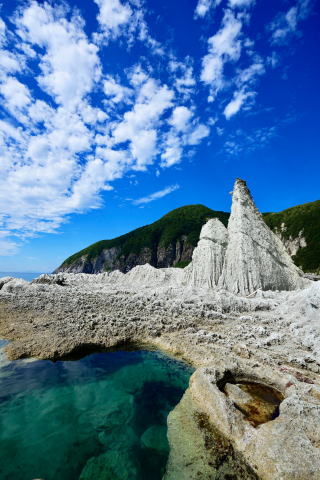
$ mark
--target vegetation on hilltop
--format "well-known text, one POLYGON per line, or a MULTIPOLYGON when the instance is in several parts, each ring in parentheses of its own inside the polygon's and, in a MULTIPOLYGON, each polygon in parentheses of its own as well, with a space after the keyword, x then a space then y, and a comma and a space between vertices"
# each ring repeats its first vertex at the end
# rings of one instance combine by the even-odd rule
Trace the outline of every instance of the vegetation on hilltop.
POLYGON ((62 265, 66 266, 71 264, 85 255, 89 261, 96 257, 105 249, 116 247, 120 247, 119 256, 123 255, 126 256, 132 253, 138 253, 144 248, 154 249, 156 245, 166 247, 170 244, 174 244, 181 236, 186 236, 188 241, 192 246, 196 246, 202 225, 210 218, 217 217, 226 225, 229 217, 229 213, 212 210, 202 205, 190 205, 173 210, 152 224, 141 227, 126 234, 111 240, 102 240, 76 253, 65 260, 62 265))
MULTIPOLYGON (((103 250, 118 247, 118 257, 127 257, 131 253, 139 254, 144 248, 149 248, 155 253, 159 247, 167 247, 175 244, 181 237, 185 237, 188 243, 194 247, 197 243, 202 225, 210 218, 218 217, 226 227, 230 213, 219 211, 214 211, 203 205, 190 205, 173 210, 152 224, 139 228, 119 237, 109 240, 103 240, 93 244, 69 257, 63 263, 61 267, 69 266, 79 259, 84 257, 88 261, 97 258, 103 250)), ((286 239, 296 239, 301 234, 306 240, 307 246, 300 249, 293 258, 296 264, 305 271, 317 273, 320 269, 320 200, 313 202, 293 207, 278 213, 265 213, 263 217, 269 227, 286 239)), ((174 266, 181 267, 186 266, 190 260, 179 262, 174 266)))
POLYGON ((317 272, 320 268, 320 200, 308 203, 290 208, 278 213, 269 213, 264 216, 265 221, 270 228, 278 233, 285 239, 293 239, 298 237, 300 232, 305 239, 307 246, 300 249, 293 258, 294 262, 305 271, 312 272, 317 272))

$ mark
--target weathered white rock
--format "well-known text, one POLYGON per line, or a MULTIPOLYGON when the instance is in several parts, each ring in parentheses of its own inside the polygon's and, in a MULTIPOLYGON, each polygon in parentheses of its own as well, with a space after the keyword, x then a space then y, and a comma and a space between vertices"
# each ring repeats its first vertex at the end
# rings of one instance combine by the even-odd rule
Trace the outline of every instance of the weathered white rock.
POLYGON ((221 275, 222 271, 227 243, 227 230, 217 217, 208 221, 202 228, 198 244, 193 253, 192 260, 192 272, 190 276, 190 284, 197 287, 212 288, 216 286, 221 275))
POLYGON ((112 278, 112 283, 124 285, 130 287, 134 286, 152 288, 158 287, 164 285, 171 286, 169 285, 178 286, 182 284, 184 274, 183 269, 170 267, 171 268, 156 268, 148 264, 143 265, 138 265, 125 274, 118 272, 116 276, 114 272, 110 272, 108 279, 108 283, 112 278))
POLYGON ((29 286, 29 282, 25 281, 24 279, 18 278, 12 278, 8 281, 6 276, 6 280, 2 287, 2 291, 5 292, 16 292, 20 291, 29 286))
POLYGON ((302 277, 303 273, 294 264, 281 241, 268 227, 256 207, 244 180, 237 179, 234 188, 233 195, 232 210, 228 226, 228 232, 229 240, 223 270, 219 282, 219 286, 231 292, 242 295, 250 294, 258 289, 267 290, 293 290, 305 287, 309 282, 302 277))
POLYGON ((265 480, 303 480, 320 478, 320 461, 319 448, 320 434, 318 422, 320 411, 320 397, 308 395, 306 387, 290 375, 281 373, 274 369, 247 362, 229 363, 225 361, 222 367, 202 369, 198 369, 191 378, 189 390, 194 403, 200 411, 207 415, 212 423, 232 444, 237 451, 242 453, 247 462, 257 474, 258 478, 265 480), (246 417, 236 408, 234 404, 219 387, 224 377, 231 373, 235 377, 271 387, 282 393, 285 399, 280 404, 279 416, 256 427, 252 426, 246 417), (303 457, 299 456, 303 450, 303 457))

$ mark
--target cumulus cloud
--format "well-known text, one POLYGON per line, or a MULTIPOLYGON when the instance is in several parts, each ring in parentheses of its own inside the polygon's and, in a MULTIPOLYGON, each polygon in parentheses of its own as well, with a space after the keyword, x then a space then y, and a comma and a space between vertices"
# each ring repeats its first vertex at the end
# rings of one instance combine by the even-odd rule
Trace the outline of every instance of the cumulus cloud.
POLYGON ((135 205, 141 205, 146 204, 161 198, 175 191, 181 187, 177 184, 175 184, 165 188, 162 190, 153 193, 145 197, 139 199, 134 200, 131 202, 135 205))
POLYGON ((94 0, 97 5, 98 5, 99 9, 98 17, 97 18, 101 26, 103 31, 108 35, 115 37, 119 35, 121 27, 125 26, 129 22, 132 15, 132 11, 129 5, 121 3, 119 0, 94 0))
POLYGON ((150 78, 144 83, 143 83, 137 93, 136 101, 133 108, 125 113, 121 122, 117 123, 112 132, 112 141, 114 145, 117 145, 129 142, 129 148, 135 161, 135 169, 141 170, 145 169, 146 165, 152 163, 154 157, 157 153, 157 136, 156 127, 160 124, 162 116, 173 104, 174 92, 165 85, 161 86, 155 79, 150 78))
POLYGON ((115 78, 110 75, 108 75, 104 81, 103 84, 103 89, 105 94, 112 102, 116 104, 120 102, 128 100, 132 94, 132 90, 128 88, 123 86, 119 83, 117 82, 115 78))
POLYGON ((235 79, 236 89, 233 95, 232 99, 226 106, 223 113, 227 120, 240 111, 243 107, 247 110, 254 105, 254 99, 257 93, 252 89, 256 84, 259 77, 265 73, 265 67, 261 59, 257 58, 255 63, 252 64, 248 67, 242 70, 238 71, 235 79))
POLYGON ((10 111, 14 111, 16 109, 21 109, 29 104, 31 100, 29 91, 27 87, 15 78, 9 75, 3 82, 1 88, 1 93, 3 96, 6 103, 7 107, 10 111))
POLYGON ((100 28, 100 32, 93 35, 97 43, 108 43, 108 41, 116 39, 121 36, 125 37, 128 47, 130 47, 138 40, 148 46, 155 55, 164 55, 165 51, 157 40, 153 38, 149 30, 147 23, 145 19, 146 11, 141 0, 129 1, 121 0, 94 0, 100 9, 97 18, 100 28))
MULTIPOLYGON (((0 75, 2 104, 6 112, 4 120, 0 120, 0 159, 2 170, 0 181, 0 222, 2 253, 12 253, 22 241, 42 233, 55 233, 69 214, 100 207, 102 203, 101 193, 112 189, 110 182, 123 177, 129 170, 143 170, 158 161, 164 169, 181 161, 184 149, 199 142, 207 134, 189 106, 178 105, 178 97, 187 97, 195 84, 191 65, 184 65, 170 56, 171 87, 155 78, 138 63, 124 71, 122 76, 103 72, 99 49, 108 47, 95 44, 85 33, 83 20, 77 11, 70 10, 66 5, 53 7, 49 4, 32 1, 15 12, 15 30, 8 30, 4 22, 0 22, 0 61, 5 66, 0 75), (23 77, 18 74, 23 65, 34 81, 25 83, 23 77)), ((121 34, 123 25, 133 25, 140 41, 145 37, 147 49, 151 45, 152 54, 158 47, 149 34, 138 1, 130 6, 124 2, 99 2, 99 22, 104 25, 104 35, 115 37, 121 34)))
POLYGON ((101 74, 101 69, 97 46, 88 41, 82 27, 82 21, 80 17, 74 17, 71 22, 66 19, 66 12, 58 8, 56 9, 46 3, 42 6, 35 2, 31 2, 30 6, 23 10, 16 20, 19 30, 20 37, 26 42, 45 49, 45 54, 41 56, 39 64, 42 74, 37 77, 40 87, 55 98, 56 102, 67 107, 73 108, 91 90, 101 74))
POLYGON ((181 162, 185 147, 198 145, 200 142, 210 134, 210 128, 194 119, 191 122, 191 112, 183 107, 177 107, 174 111, 172 116, 169 122, 173 125, 167 134, 163 143, 164 147, 161 157, 161 166, 166 167, 170 167, 181 162))
POLYGON ((191 110, 184 106, 179 106, 174 109, 171 117, 169 121, 170 124, 178 131, 185 132, 188 128, 189 122, 193 115, 191 110))

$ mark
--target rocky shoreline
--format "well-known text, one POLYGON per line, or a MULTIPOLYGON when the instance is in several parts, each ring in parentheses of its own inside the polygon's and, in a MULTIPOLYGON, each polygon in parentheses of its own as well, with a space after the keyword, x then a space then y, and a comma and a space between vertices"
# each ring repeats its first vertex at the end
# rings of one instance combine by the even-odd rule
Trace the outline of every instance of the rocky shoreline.
POLYGON ((158 270, 148 265, 136 267, 126 274, 116 272, 95 275, 62 273, 42 276, 30 283, 18 279, 0 278, 0 337, 11 341, 6 350, 10 359, 29 357, 53 360, 78 356, 101 349, 122 348, 157 348, 193 364, 197 369, 181 402, 168 417, 171 450, 165 480, 222 479, 305 480, 320 479, 320 283, 306 278, 293 264, 280 241, 260 222, 259 215, 243 182, 237 181, 228 231, 211 227, 218 220, 210 221, 204 226, 191 264, 184 270, 170 268, 158 270))
MULTIPOLYGON (((259 479, 315 479, 320 477, 320 432, 319 425, 320 403, 320 369, 318 324, 306 319, 306 312, 320 311, 320 282, 315 282, 305 290, 289 292, 258 292, 254 298, 239 297, 227 292, 204 291, 196 288, 152 287, 135 287, 118 284, 106 275, 60 274, 41 278, 30 283, 20 280, 7 278, 0 281, 0 337, 11 340, 6 350, 10 359, 33 357, 53 360, 83 355, 100 349, 119 348, 158 348, 197 367, 187 392, 196 411, 207 416, 208 420, 231 444, 259 479), (236 380, 245 379, 271 386, 282 392, 284 399, 280 405, 280 414, 276 419, 254 428, 225 394, 216 387, 218 376, 230 371, 236 380), (251 445, 260 445, 255 450, 251 445)), ((195 477, 188 470, 175 478, 212 478, 208 476, 195 477)))

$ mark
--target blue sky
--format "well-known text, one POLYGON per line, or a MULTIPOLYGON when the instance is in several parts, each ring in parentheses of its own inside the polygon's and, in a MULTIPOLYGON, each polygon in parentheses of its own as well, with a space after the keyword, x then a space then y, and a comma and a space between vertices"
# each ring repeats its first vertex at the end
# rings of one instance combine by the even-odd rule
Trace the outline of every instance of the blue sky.
POLYGON ((319 13, 316 2, 311 0, 150 0, 74 0, 59 2, 4 0, 1 5, 0 38, 0 271, 51 271, 69 255, 100 239, 111 238, 156 220, 171 209, 188 204, 201 203, 217 210, 230 210, 230 191, 236 176, 246 179, 261 211, 276 211, 320 198, 319 86, 320 82, 319 48, 320 42, 319 13))

